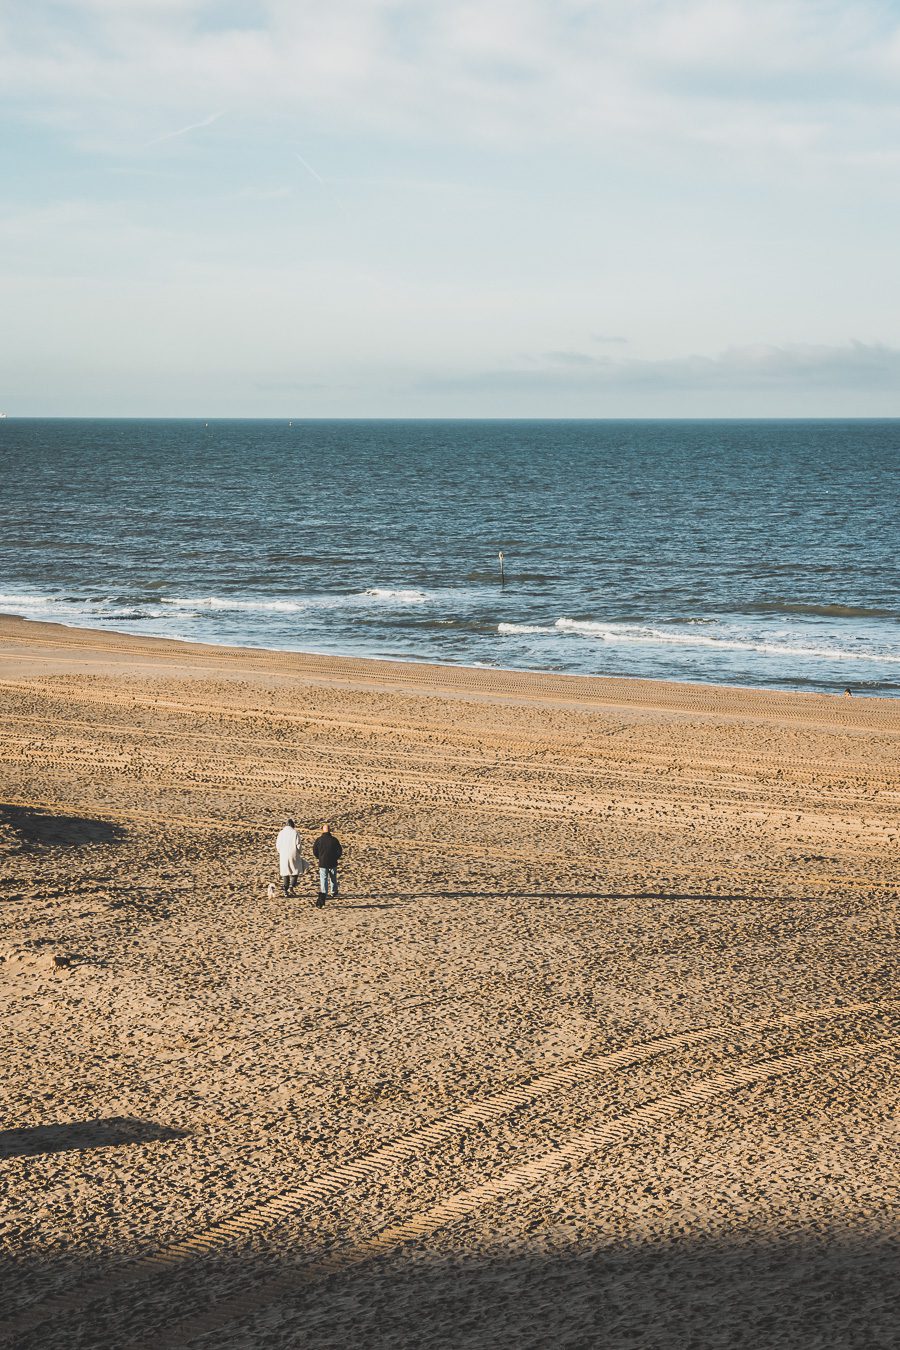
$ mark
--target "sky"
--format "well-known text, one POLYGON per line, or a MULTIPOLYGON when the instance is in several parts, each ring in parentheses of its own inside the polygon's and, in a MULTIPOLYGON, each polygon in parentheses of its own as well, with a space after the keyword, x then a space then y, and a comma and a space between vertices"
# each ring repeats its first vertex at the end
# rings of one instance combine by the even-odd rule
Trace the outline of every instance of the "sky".
POLYGON ((900 0, 233 0, 0 0, 0 408, 11 416, 482 417, 663 417, 900 416, 900 0))

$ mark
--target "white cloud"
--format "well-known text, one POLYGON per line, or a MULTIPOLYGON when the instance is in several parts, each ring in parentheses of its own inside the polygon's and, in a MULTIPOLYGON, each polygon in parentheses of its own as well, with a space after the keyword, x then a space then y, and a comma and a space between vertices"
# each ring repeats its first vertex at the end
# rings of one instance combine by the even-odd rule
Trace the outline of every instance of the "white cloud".
POLYGON ((260 390, 270 376, 359 390, 354 412, 479 410, 602 413, 595 395, 706 397, 770 390, 774 406, 782 391, 852 389, 884 409, 898 375, 900 270, 896 245, 900 150, 900 6, 880 0, 436 0, 46 0, 0 0, 0 99, 15 163, 0 217, 0 267, 9 351, 43 388, 43 360, 52 353, 59 396, 117 371, 123 389, 146 385, 165 412, 169 377, 198 378, 237 400, 239 371, 260 390), (864 333, 869 344, 840 344, 847 333, 864 333), (381 388, 409 404, 378 401, 381 388))
POLYGON ((0 90, 24 112, 49 117, 91 144, 121 150, 108 113, 115 104, 126 137, 137 123, 156 128, 163 116, 192 123, 207 108, 228 104, 248 118, 314 113, 338 128, 515 144, 564 137, 586 145, 614 138, 765 151, 781 155, 882 154, 894 146, 898 122, 895 79, 900 67, 900 21, 894 9, 876 0, 478 0, 448 0, 429 7, 403 0, 271 0, 227 8, 194 0, 153 1, 72 0, 50 7, 13 3, 0 33, 0 90))
POLYGON ((183 136, 195 130, 205 128, 213 124, 225 115, 223 111, 210 114, 202 119, 156 137, 150 144, 157 144, 183 136))
POLYGON ((840 347, 821 344, 762 344, 731 348, 713 356, 697 355, 659 360, 601 357, 576 351, 556 351, 504 368, 478 372, 446 380, 438 376, 427 382, 430 387, 460 388, 509 392, 579 392, 644 389, 690 392, 717 390, 809 389, 824 386, 831 390, 897 390, 900 379, 900 350, 883 344, 853 341, 840 347))

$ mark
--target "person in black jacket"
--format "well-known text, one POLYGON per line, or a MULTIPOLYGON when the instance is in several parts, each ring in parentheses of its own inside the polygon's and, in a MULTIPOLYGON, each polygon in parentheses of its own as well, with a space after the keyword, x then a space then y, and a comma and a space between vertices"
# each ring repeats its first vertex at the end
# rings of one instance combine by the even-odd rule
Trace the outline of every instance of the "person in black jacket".
POLYGON ((324 907, 329 892, 334 897, 338 896, 337 866, 343 852, 342 846, 327 823, 322 826, 322 832, 313 845, 313 852, 318 862, 320 883, 317 907, 324 907))

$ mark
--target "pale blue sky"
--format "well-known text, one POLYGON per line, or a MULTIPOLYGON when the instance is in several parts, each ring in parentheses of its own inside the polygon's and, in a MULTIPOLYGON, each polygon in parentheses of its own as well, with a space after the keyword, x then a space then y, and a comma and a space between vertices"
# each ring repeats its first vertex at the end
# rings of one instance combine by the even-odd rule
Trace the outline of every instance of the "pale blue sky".
POLYGON ((450 0, 255 0, 0 0, 0 407, 12 415, 383 416, 900 416, 900 3, 883 0, 450 0))

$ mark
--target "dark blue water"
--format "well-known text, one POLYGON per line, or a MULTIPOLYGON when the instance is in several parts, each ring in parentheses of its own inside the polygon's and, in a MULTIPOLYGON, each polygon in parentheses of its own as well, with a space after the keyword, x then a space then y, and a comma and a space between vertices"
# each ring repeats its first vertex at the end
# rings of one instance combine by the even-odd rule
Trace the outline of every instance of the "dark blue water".
POLYGON ((220 643, 585 673, 608 673, 745 684, 896 693, 900 688, 900 422, 321 422, 47 421, 9 419, 0 423, 0 609, 29 617, 220 643), (506 585, 499 585, 498 551, 505 553, 506 585))

